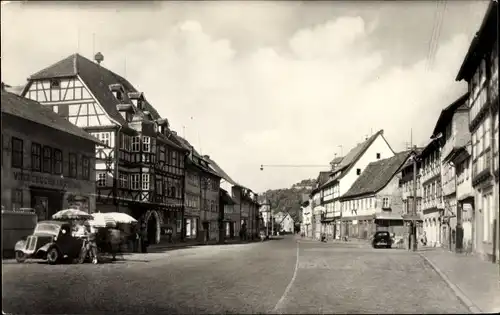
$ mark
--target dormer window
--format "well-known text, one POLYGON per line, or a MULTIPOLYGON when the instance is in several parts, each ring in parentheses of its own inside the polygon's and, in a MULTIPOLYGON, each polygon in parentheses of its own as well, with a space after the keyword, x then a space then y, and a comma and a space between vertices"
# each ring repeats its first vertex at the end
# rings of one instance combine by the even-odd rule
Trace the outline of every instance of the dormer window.
POLYGON ((120 84, 111 84, 109 87, 111 91, 117 100, 122 101, 124 100, 124 96, 125 92, 123 86, 120 84))

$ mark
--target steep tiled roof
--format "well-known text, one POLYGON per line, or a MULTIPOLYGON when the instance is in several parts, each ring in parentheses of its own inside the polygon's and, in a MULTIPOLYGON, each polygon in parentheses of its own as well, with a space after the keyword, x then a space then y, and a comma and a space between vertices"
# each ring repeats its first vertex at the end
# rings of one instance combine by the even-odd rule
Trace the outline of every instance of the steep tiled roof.
POLYGON ((206 157, 205 158, 209 163, 212 168, 224 179, 232 185, 234 186, 238 186, 246 189, 249 189, 244 186, 243 186, 232 179, 213 159, 206 157))
POLYGON ((441 132, 443 132, 447 124, 450 123, 454 114, 462 105, 467 106, 466 103, 469 96, 469 92, 467 92, 451 104, 442 110, 440 115, 436 123, 432 136, 433 137, 437 136, 441 132))
POLYGON ((1 108, 2 114, 12 115, 24 119, 73 135, 82 138, 92 141, 96 143, 101 143, 98 139, 71 123, 54 112, 50 109, 37 102, 17 95, 6 91, 1 91, 1 108))
POLYGON ((393 157, 377 161, 370 163, 353 184, 351 187, 341 198, 353 197, 361 195, 376 193, 378 191, 384 188, 387 184, 405 163, 410 155, 411 151, 406 151, 404 152, 398 153, 393 157))
POLYGON ((498 5, 497 1, 491 1, 488 7, 479 30, 478 31, 472 41, 462 64, 456 78, 456 81, 460 81, 463 79, 470 80, 475 70, 478 66, 485 53, 491 50, 497 38, 498 22, 497 9, 498 11, 498 5))
POLYGON ((333 177, 326 183, 323 185, 329 185, 329 184, 342 178, 347 172, 359 159, 364 153, 368 149, 378 136, 383 136, 383 130, 380 130, 374 134, 366 140, 355 147, 349 151, 347 155, 343 158, 339 166, 335 170, 335 172, 342 171, 340 174, 333 177))
MULTIPOLYGON (((103 107, 106 112, 115 120, 121 124, 126 126, 126 122, 116 108, 116 105, 123 103, 131 103, 127 93, 136 93, 138 92, 132 84, 122 77, 98 64, 78 54, 73 54, 42 70, 32 75, 28 80, 33 80, 54 78, 71 77, 79 75, 95 97, 103 107), (125 89, 124 101, 117 100, 109 88, 110 85, 120 83, 125 89)), ((162 118, 155 109, 149 102, 144 101, 144 110, 151 113, 153 120, 162 118)))
POLYGON ((329 163, 333 164, 337 164, 341 163, 341 162, 343 159, 343 157, 336 157, 329 163))

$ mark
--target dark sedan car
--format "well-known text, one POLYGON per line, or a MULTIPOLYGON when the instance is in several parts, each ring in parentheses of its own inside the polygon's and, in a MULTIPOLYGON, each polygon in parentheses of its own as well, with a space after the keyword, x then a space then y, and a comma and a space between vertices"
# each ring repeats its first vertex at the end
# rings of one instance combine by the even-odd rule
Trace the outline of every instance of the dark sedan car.
POLYGON ((392 239, 390 233, 386 231, 377 231, 373 236, 372 240, 372 244, 373 248, 377 248, 381 247, 390 248, 392 247, 392 239))
POLYGON ((25 261, 27 258, 46 259, 50 264, 54 264, 63 259, 73 259, 78 258, 83 244, 82 240, 71 235, 71 225, 69 222, 57 221, 40 221, 37 224, 33 233, 25 239, 18 241, 15 246, 16 260, 21 263, 25 261))

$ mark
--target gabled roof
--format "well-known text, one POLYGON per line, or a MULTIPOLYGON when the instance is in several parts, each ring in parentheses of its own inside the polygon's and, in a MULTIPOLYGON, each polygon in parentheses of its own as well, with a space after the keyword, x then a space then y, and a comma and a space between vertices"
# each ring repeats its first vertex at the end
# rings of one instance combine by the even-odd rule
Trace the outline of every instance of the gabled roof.
POLYGON ((428 156, 433 152, 438 151, 440 147, 440 143, 438 138, 433 138, 423 149, 420 154, 420 158, 424 158, 428 156))
POLYGON ((316 186, 312 189, 311 194, 311 195, 317 192, 329 179, 329 177, 331 173, 330 171, 323 171, 319 172, 316 182, 316 186))
POLYGON ((434 137, 445 130, 447 124, 451 122, 452 119, 455 112, 462 107, 467 110, 467 105, 466 103, 469 96, 469 92, 467 92, 451 104, 442 110, 440 115, 436 123, 433 133, 431 137, 434 137))
MULTIPOLYGON (((127 123, 116 108, 116 105, 123 103, 132 103, 128 97, 128 93, 136 93, 138 92, 132 84, 122 77, 98 64, 78 54, 73 54, 38 72, 29 77, 28 80, 35 80, 55 78, 73 77, 79 75, 85 84, 103 107, 110 117, 122 125, 126 125, 127 123), (111 91, 109 85, 120 84, 124 87, 126 93, 123 95, 124 101, 118 101, 111 91)), ((153 106, 146 100, 144 103, 144 110, 149 112, 154 120, 161 118, 153 106)), ((24 90, 26 93, 29 83, 24 90)))
POLYGON ((490 2, 480 27, 472 41, 462 64, 456 78, 456 81, 460 81, 464 79, 469 82, 473 75, 485 53, 491 51, 495 42, 497 42, 498 19, 497 15, 498 5, 497 1, 490 1, 490 2))
POLYGON ((406 151, 404 152, 398 153, 393 157, 377 161, 370 163, 353 184, 349 190, 340 199, 350 198, 368 194, 373 194, 384 188, 405 163, 408 159, 412 151, 406 151))
POLYGON ((96 143, 101 144, 99 140, 80 128, 71 123, 70 122, 48 108, 35 101, 25 98, 9 92, 1 90, 1 108, 2 114, 12 115, 21 118, 58 130, 96 143))
POLYGON ((333 164, 337 164, 341 163, 341 162, 343 159, 343 157, 336 157, 329 163, 333 164))
POLYGON ((209 161, 210 166, 215 170, 216 174, 217 173, 224 179, 232 185, 235 186, 241 186, 229 176, 216 162, 209 158, 205 158, 209 161))
POLYGON ((378 136, 381 136, 384 141, 386 142, 390 149, 394 152, 383 136, 383 130, 380 130, 374 134, 366 140, 355 147, 349 151, 347 155, 343 158, 339 166, 336 168, 334 172, 342 171, 341 173, 329 179, 327 183, 324 184, 324 186, 328 185, 342 178, 354 165, 361 157, 370 146, 371 146, 378 136))

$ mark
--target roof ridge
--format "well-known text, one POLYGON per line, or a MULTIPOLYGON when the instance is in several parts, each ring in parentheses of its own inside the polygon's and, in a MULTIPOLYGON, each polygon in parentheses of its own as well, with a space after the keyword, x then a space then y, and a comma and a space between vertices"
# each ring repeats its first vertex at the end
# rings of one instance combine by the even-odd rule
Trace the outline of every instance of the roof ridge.
MULTIPOLYGON (((29 80, 34 77, 50 68, 54 67, 66 61, 70 58, 77 54, 75 53, 73 54, 72 54, 44 68, 33 74, 28 77, 28 81, 29 80)), ((75 72, 74 74, 76 75, 77 73, 75 72)))

